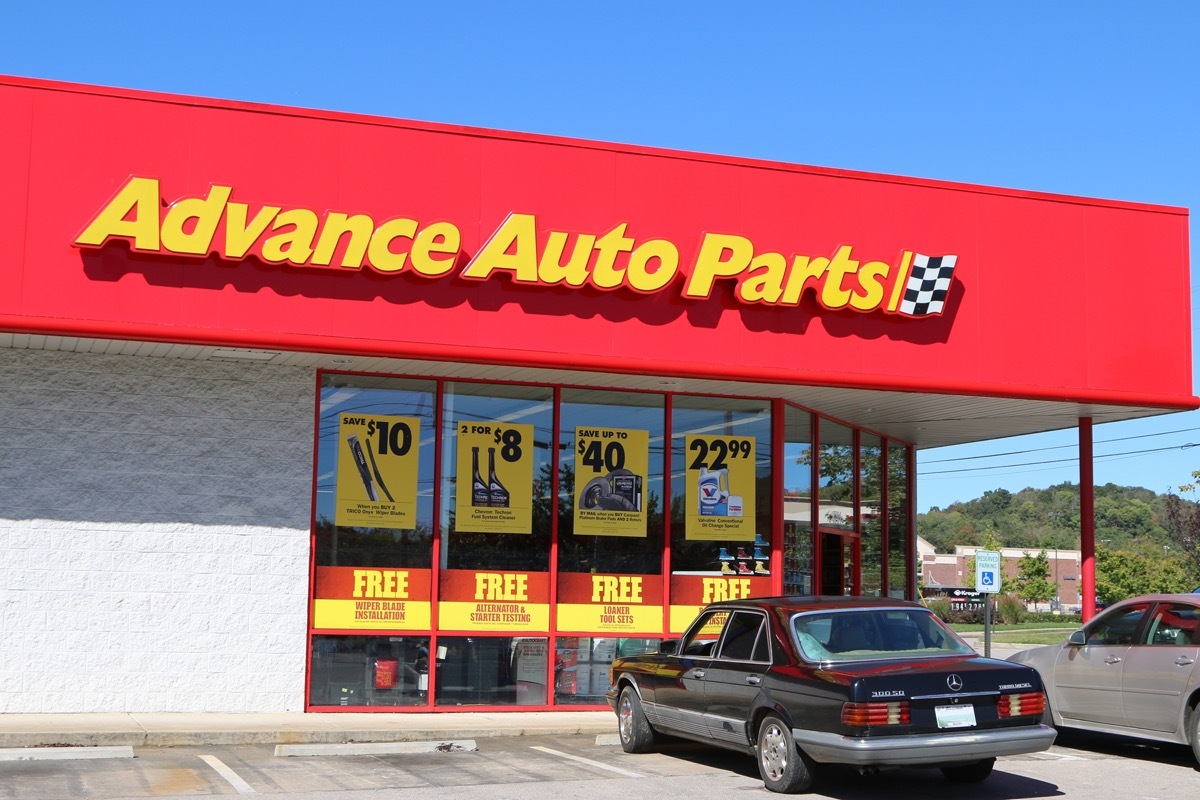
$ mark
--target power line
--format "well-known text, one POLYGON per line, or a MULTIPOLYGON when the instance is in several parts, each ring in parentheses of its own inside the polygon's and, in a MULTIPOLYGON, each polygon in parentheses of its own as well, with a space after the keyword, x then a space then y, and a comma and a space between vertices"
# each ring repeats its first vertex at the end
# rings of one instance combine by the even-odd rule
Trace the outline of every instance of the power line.
MULTIPOLYGON (((1040 452, 1073 448, 1078 445, 1059 445, 1047 447, 1034 448, 998 453, 929 460, 922 463, 929 464, 948 463, 992 458, 996 458, 1040 452)), ((1104 444, 1192 432, 1200 430, 1200 428, 1190 428, 1178 430, 1109 439, 1099 440, 1094 444, 1104 444)), ((1187 448, 1194 445, 1189 444, 1181 447, 1187 448)))
MULTIPOLYGON (((976 467, 970 467, 942 470, 926 471, 918 467, 919 476, 926 476, 985 471, 1019 467, 1050 465, 1064 463, 1077 463, 1079 458, 1053 459, 1029 462, 1023 462, 976 467)), ((1198 446, 1195 442, 1182 445, 1168 447, 1112 453, 1092 456, 1094 461, 1099 461, 1124 457, 1131 457, 1166 451, 1187 449, 1198 446)), ((1057 448, 1042 448, 1046 449, 1059 449, 1057 448)), ((949 459, 952 461, 960 459, 949 459)))

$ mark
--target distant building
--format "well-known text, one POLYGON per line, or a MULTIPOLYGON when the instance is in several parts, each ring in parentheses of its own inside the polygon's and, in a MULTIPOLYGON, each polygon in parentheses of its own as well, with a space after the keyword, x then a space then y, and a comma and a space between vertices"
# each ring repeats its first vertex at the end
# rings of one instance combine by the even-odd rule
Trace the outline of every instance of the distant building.
MULTIPOLYGON (((1056 603, 1045 604, 1044 611, 1059 607, 1065 611, 1074 611, 1081 607, 1080 588, 1080 572, 1081 554, 1079 550, 1028 548, 1001 548, 1001 563, 1005 579, 1016 579, 1020 561, 1025 555, 1036 556, 1045 551, 1050 567, 1049 579, 1057 586, 1056 603)), ((917 542, 920 582, 921 587, 949 590, 973 586, 974 577, 966 561, 974 556, 976 551, 983 548, 971 545, 956 546, 953 553, 937 553, 932 543, 918 535, 917 542)))

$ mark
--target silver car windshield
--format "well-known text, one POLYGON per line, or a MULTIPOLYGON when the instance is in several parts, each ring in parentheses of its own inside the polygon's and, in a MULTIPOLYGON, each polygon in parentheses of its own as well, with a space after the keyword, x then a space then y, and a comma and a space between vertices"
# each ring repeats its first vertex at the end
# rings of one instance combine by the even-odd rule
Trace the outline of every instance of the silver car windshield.
POLYGON ((975 651, 952 632, 933 614, 923 610, 886 608, 796 614, 792 620, 793 631, 802 656, 811 661, 831 662, 912 657, 973 655, 975 651))

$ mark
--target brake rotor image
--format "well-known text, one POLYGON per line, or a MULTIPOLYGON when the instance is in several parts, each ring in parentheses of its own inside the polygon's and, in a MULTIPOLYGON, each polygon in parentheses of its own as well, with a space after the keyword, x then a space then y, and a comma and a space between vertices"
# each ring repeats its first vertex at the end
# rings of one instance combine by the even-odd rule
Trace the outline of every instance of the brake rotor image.
POLYGON ((601 502, 604 498, 608 498, 611 494, 611 485, 607 476, 600 476, 592 479, 585 485, 581 497, 582 507, 588 509, 605 508, 601 502))
POLYGON ((607 475, 593 478, 585 485, 581 497, 582 508, 614 511, 639 511, 634 486, 640 487, 640 479, 627 469, 615 469, 607 475))

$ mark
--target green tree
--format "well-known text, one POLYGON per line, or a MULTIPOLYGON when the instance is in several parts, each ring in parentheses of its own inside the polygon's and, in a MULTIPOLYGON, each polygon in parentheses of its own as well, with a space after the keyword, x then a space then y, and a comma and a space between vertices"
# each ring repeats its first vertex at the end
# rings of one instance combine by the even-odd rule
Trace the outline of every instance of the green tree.
MULTIPOLYGON (((1183 555, 1187 562, 1188 576, 1193 585, 1200 579, 1200 506, 1194 501, 1184 499, 1172 492, 1168 492, 1165 502, 1165 515, 1164 526, 1173 544, 1183 555)), ((1180 486, 1181 491, 1194 495, 1197 491, 1197 483, 1180 486)), ((1193 471, 1192 478, 1200 481, 1200 471, 1193 471)))
POLYGON ((1139 550, 1112 550, 1108 548, 1098 548, 1096 552, 1096 596, 1111 603, 1130 597, 1154 593, 1172 593, 1189 591, 1192 585, 1183 561, 1177 557, 1163 557, 1161 551, 1154 552, 1155 545, 1142 545, 1139 550))
POLYGON ((1047 554, 1044 550, 1034 556, 1027 552, 1023 555, 1018 564, 1018 570, 1015 582, 1015 594, 1026 602, 1041 603, 1051 601, 1057 594, 1057 588, 1050 578, 1050 567, 1047 554))

